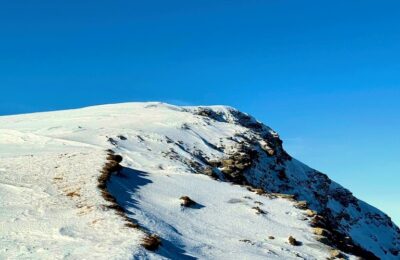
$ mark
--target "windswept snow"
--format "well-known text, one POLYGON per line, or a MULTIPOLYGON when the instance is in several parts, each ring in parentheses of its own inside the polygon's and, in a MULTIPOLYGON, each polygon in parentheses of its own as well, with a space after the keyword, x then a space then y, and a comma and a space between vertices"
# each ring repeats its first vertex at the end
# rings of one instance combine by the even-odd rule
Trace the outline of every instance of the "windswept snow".
MULTIPOLYGON (((123 226, 123 221, 111 211, 104 211, 102 207, 104 202, 97 188, 97 178, 105 157, 105 152, 100 149, 89 148, 85 145, 77 146, 72 146, 60 141, 17 132, 13 132, 14 136, 8 132, 8 139, 0 138, 0 164, 2 168, 0 176, 0 259, 112 259, 121 258, 129 259, 134 251, 141 251, 138 244, 142 234, 138 232, 134 232, 123 226)), ((6 131, 0 130, 2 136, 6 131)))
MULTIPOLYGON (((173 259, 266 259, 294 259, 300 257, 308 259, 321 259, 328 256, 329 248, 313 240, 311 229, 304 220, 304 211, 293 208, 293 202, 283 199, 272 199, 250 192, 243 187, 213 180, 202 174, 188 174, 182 171, 168 170, 157 170, 145 167, 151 162, 139 160, 139 164, 134 167, 128 163, 128 168, 141 170, 127 170, 122 176, 111 179, 110 191, 117 197, 120 204, 127 208, 131 217, 138 220, 140 224, 163 238, 163 246, 160 251, 160 255, 173 259), (198 204, 192 208, 182 208, 179 199, 182 195, 188 196, 198 204), (286 242, 291 234, 305 245, 299 247, 290 245, 286 242), (261 208, 266 214, 256 214, 255 206, 261 208), (276 239, 268 239, 272 235, 276 239)), ((129 153, 125 153, 126 158, 131 158, 129 153)))
MULTIPOLYGON (((243 125, 232 123, 233 119, 209 118, 192 114, 195 108, 183 108, 160 103, 127 103, 64 111, 0 117, 0 259, 238 259, 326 259, 332 249, 316 240, 304 211, 293 206, 295 202, 285 199, 258 195, 242 186, 216 180, 202 174, 197 174, 195 166, 204 164, 203 158, 220 159, 226 156, 226 151, 220 147, 235 147, 242 139, 236 134, 248 131, 243 125), (143 231, 125 227, 123 218, 104 207, 105 203, 97 186, 97 180, 106 157, 105 149, 111 149, 124 157, 122 173, 112 177, 107 189, 126 210, 129 217, 138 222, 145 232, 158 234, 162 240, 162 246, 155 252, 146 251, 139 245, 143 235, 143 231), (180 196, 188 196, 198 204, 192 208, 182 208, 179 200, 180 196), (295 246, 288 243, 288 236, 292 236, 302 244, 295 246)), ((302 174, 298 169, 304 166, 293 159, 288 174, 298 173, 301 178, 307 178, 307 167, 302 174)), ((219 106, 211 108, 220 116, 230 117, 231 108, 219 106)), ((363 240, 363 224, 358 228, 353 230, 354 236, 367 243, 372 241, 363 240)), ((257 175, 260 182, 267 180, 257 175)))

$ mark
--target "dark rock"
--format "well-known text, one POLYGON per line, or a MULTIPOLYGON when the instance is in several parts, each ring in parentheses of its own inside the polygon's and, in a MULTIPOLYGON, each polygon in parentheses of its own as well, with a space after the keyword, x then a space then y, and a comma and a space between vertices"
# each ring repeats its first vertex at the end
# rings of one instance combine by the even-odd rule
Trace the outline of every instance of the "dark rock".
POLYGON ((118 145, 118 143, 115 139, 111 138, 108 138, 107 141, 113 145, 116 146, 118 145))
POLYGON ((117 137, 121 140, 127 140, 127 138, 126 137, 122 135, 118 135, 117 137))

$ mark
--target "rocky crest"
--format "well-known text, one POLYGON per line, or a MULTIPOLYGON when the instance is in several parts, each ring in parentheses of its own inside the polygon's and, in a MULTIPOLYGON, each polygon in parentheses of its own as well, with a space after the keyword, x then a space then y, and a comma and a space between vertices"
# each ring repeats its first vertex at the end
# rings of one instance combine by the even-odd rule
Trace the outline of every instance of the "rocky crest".
POLYGON ((201 161, 203 165, 197 165, 196 171, 224 180, 244 185, 249 185, 260 193, 276 194, 288 194, 290 199, 299 200, 298 207, 308 210, 309 224, 314 227, 314 231, 317 240, 349 253, 369 259, 376 259, 383 258, 394 259, 400 256, 400 231, 387 215, 353 196, 351 192, 331 180, 324 174, 305 165, 291 157, 283 148, 281 140, 276 132, 248 115, 231 108, 223 110, 206 107, 199 107, 188 111, 204 118, 206 122, 210 120, 231 124, 236 124, 243 127, 244 131, 236 134, 229 139, 234 143, 230 146, 222 145, 217 149, 224 151, 225 156, 217 160, 206 160, 202 156, 201 161), (386 246, 381 243, 379 236, 384 233, 387 237, 386 246))
MULTIPOLYGON (((191 244, 191 229, 186 226, 187 222, 200 227, 205 223, 198 213, 206 214, 211 219, 220 218, 216 213, 220 208, 231 209, 230 202, 226 202, 225 196, 237 188, 246 193, 235 212, 224 216, 235 218, 230 224, 243 221, 237 213, 247 214, 248 198, 250 193, 259 199, 250 205, 251 211, 260 218, 241 232, 247 232, 255 227, 272 232, 257 238, 253 233, 237 240, 242 241, 252 240, 253 249, 265 256, 265 248, 275 251, 272 245, 263 239, 272 235, 277 237, 274 241, 279 243, 275 224, 270 226, 267 205, 255 204, 261 200, 266 204, 275 204, 275 208, 269 210, 281 216, 278 221, 286 232, 279 237, 286 240, 279 246, 288 250, 279 252, 286 256, 297 253, 288 247, 288 235, 303 244, 297 248, 308 256, 325 255, 327 249, 331 251, 331 258, 354 255, 369 259, 400 259, 400 231, 387 215, 353 196, 351 192, 330 179, 324 174, 307 166, 290 156, 284 149, 278 134, 252 117, 233 108, 222 106, 200 107, 181 107, 152 102, 148 103, 130 103, 92 107, 75 110, 6 117, 2 117, 3 139, 8 149, 10 139, 13 147, 26 149, 26 140, 31 140, 30 153, 48 146, 50 150, 55 144, 62 143, 60 150, 65 153, 70 149, 112 149, 116 154, 108 157, 95 186, 107 204, 105 208, 121 215, 125 212, 140 214, 134 222, 123 219, 123 228, 137 228, 141 226, 157 234, 161 226, 151 224, 161 222, 190 232, 184 236, 169 228, 163 230, 163 242, 168 238, 173 242, 178 236, 186 245, 191 244), (181 209, 190 214, 190 209, 195 209, 192 215, 181 214, 181 222, 169 218, 170 214, 160 211, 166 202, 158 196, 157 186, 171 199, 170 188, 174 186, 177 193, 173 197, 178 205, 181 197, 181 209), (127 180, 120 176, 112 177, 110 173, 122 169, 140 180, 142 185, 133 195, 131 189, 114 186, 127 180), (211 211, 210 191, 218 195, 219 207, 211 211), (199 183, 206 188, 197 194, 185 188, 199 183), (150 200, 136 209, 125 201, 150 200), (144 210, 150 214, 152 221, 140 216, 144 210), (203 174, 220 181, 216 182, 200 176, 190 175, 203 174), (291 226, 293 221, 302 226, 301 232, 308 230, 304 234, 299 232, 298 226, 291 226), (222 181, 246 187, 248 191, 242 187, 232 187, 222 181), (146 196, 134 197, 144 191, 151 191, 146 196), (219 186, 223 191, 205 190, 219 186), (114 185, 109 191, 105 189, 110 183, 114 185), (164 191, 166 183, 170 186, 164 191)), ((160 240, 148 233, 148 248, 159 245, 160 240)), ((197 254, 198 244, 192 244, 191 252, 205 257, 211 252, 207 249, 202 254, 197 254)), ((67 196, 77 198, 78 194, 68 191, 67 196)), ((243 246, 231 243, 229 250, 243 246)), ((204 231, 205 241, 208 247, 209 235, 204 231)), ((171 209, 172 203, 164 209, 175 215, 171 209)), ((220 241, 217 236, 214 241, 220 241)))

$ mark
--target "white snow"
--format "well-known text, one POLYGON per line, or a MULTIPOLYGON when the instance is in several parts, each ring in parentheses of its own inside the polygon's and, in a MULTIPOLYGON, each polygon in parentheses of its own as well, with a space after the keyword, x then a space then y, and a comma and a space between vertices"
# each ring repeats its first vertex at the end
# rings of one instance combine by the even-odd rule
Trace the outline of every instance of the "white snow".
MULTIPOLYGON (((107 105, 74 110, 0 117, 0 259, 196 259, 324 259, 329 256, 329 247, 316 241, 302 211, 293 207, 293 201, 257 195, 240 186, 214 180, 204 175, 192 173, 184 160, 196 160, 189 151, 199 150, 210 158, 219 158, 224 155, 211 144, 235 144, 227 138, 245 130, 242 126, 215 121, 210 123, 200 116, 195 116, 186 109, 160 103, 128 103, 115 105, 107 105), (125 227, 123 219, 114 212, 103 207, 106 203, 100 195, 97 185, 97 178, 105 161, 107 148, 111 148, 124 157, 124 170, 121 175, 113 176, 108 186, 109 190, 128 212, 129 217, 138 221, 146 231, 158 234, 162 239, 162 247, 154 253, 144 250, 139 244, 144 232, 125 227), (179 198, 186 195, 198 203, 196 208, 181 208, 179 198), (299 246, 288 245, 288 236, 294 237, 303 244, 299 246), (256 214, 255 206, 263 210, 266 214, 256 214), (119 143, 115 146, 108 142, 109 138, 119 143), (71 191, 80 195, 67 196, 71 191), (176 153, 176 160, 169 158, 176 153)), ((229 109, 224 107, 213 107, 217 110, 229 109)))
MULTIPOLYGON (((66 146, 61 142, 38 137, 32 138, 31 134, 16 133, 15 137, 8 135, 9 140, 0 138, 0 164, 2 168, 0 176, 0 259, 93 259, 130 258, 133 251, 142 251, 137 245, 142 235, 123 226, 123 221, 111 211, 104 211, 101 206, 104 203, 96 186, 100 168, 104 162, 105 154, 102 150, 88 148, 84 145, 80 146, 66 146), (73 197, 67 196, 71 191, 76 193, 73 197), (8 144, 13 140, 17 142, 13 145, 8 144), (46 144, 50 144, 47 151, 46 144), (20 138, 25 140, 22 144, 20 138)), ((0 130, 2 134, 6 131, 0 130)))

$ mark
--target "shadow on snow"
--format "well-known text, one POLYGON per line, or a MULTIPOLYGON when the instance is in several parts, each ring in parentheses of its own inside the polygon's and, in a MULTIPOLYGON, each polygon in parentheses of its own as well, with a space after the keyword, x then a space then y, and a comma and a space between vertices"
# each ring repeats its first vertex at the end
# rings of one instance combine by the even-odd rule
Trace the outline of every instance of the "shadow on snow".
MULTIPOLYGON (((148 177, 148 173, 138 170, 126 167, 124 167, 120 174, 112 176, 107 186, 108 191, 112 194, 117 201, 119 205, 123 207, 128 215, 134 222, 138 222, 134 218, 135 212, 134 214, 135 209, 139 211, 141 210, 139 206, 138 196, 140 196, 138 192, 140 188, 153 182, 148 177)), ((162 237, 162 246, 155 252, 164 257, 174 259, 192 260, 197 258, 187 255, 187 252, 183 248, 183 244, 178 237, 178 239, 169 240, 162 237)), ((139 224, 143 230, 149 233, 157 233, 157 230, 152 230, 139 222, 139 224)), ((181 234, 174 228, 170 225, 167 226, 180 236, 181 234)), ((199 205, 195 208, 201 208, 203 205, 199 205)))

